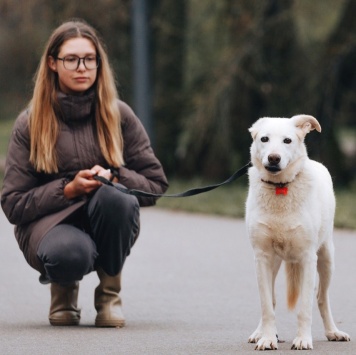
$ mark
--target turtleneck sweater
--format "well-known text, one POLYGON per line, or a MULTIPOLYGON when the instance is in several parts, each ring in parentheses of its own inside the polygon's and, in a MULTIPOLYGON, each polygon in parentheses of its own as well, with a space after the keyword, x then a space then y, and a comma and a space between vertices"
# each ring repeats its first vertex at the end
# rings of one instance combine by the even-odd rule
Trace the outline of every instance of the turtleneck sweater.
POLYGON ((57 114, 64 122, 69 123, 73 123, 77 121, 81 121, 93 118, 95 107, 95 90, 90 90, 82 95, 69 95, 62 92, 58 92, 57 97, 59 106, 57 114))

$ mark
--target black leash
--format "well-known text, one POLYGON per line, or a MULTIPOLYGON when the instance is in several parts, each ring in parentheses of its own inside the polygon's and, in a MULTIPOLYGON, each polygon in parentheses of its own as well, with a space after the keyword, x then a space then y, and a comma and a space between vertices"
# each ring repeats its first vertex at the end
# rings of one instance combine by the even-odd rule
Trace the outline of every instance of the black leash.
POLYGON ((250 162, 244 166, 233 174, 233 175, 223 182, 218 184, 210 185, 203 187, 194 188, 180 193, 172 194, 157 194, 133 189, 129 189, 118 184, 115 184, 105 178, 101 176, 95 175, 94 179, 99 181, 104 184, 114 187, 120 191, 126 194, 143 197, 156 197, 154 198, 163 197, 168 197, 173 198, 193 196, 196 195, 213 190, 221 186, 232 182, 236 180, 247 173, 248 169, 252 166, 251 162, 250 162))

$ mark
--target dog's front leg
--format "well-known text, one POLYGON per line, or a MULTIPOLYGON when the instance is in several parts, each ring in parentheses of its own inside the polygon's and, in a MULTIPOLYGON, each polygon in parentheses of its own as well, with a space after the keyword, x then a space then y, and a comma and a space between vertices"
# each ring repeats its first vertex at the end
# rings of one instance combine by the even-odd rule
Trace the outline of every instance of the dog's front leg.
POLYGON ((269 350, 278 348, 277 342, 274 307, 273 302, 273 277, 274 253, 272 252, 260 251, 255 253, 255 258, 256 272, 261 304, 261 310, 262 312, 260 324, 254 333, 249 337, 249 342, 257 342, 255 349, 258 350, 269 350))
POLYGON ((298 330, 297 335, 293 342, 292 349, 301 350, 306 350, 313 349, 311 330, 312 319, 312 315, 313 299, 316 275, 317 263, 317 257, 316 253, 310 253, 308 256, 307 254, 300 264, 302 276, 301 279, 301 296, 300 309, 298 313, 298 330))

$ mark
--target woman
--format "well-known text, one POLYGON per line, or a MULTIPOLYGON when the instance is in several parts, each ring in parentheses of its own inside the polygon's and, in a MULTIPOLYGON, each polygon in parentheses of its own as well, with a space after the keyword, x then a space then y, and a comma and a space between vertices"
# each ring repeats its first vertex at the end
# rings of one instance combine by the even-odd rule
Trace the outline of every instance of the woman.
POLYGON ((81 20, 74 20, 63 24, 54 31, 49 40, 37 71, 33 96, 28 108, 20 114, 15 123, 9 145, 1 198, 1 205, 9 221, 15 225, 15 236, 28 264, 40 272, 40 283, 51 283, 51 301, 49 320, 51 325, 79 325, 80 311, 77 306, 79 281, 87 274, 96 269, 100 282, 95 290, 96 326, 112 327, 123 326, 125 321, 122 313, 119 293, 121 288, 120 277, 125 260, 139 233, 139 206, 147 206, 155 204, 154 198, 138 198, 124 194, 110 186, 103 185, 92 177, 99 175, 128 187, 162 194, 169 187, 162 167, 152 151, 148 137, 142 125, 128 105, 118 99, 113 75, 103 45, 93 28, 81 20))

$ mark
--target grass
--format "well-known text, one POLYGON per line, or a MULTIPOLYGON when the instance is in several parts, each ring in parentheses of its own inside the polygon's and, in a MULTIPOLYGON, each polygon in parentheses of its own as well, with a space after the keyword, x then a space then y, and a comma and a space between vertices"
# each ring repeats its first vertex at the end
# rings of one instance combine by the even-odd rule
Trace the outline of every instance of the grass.
MULTIPOLYGON (((157 205, 160 207, 196 213, 210 214, 233 217, 240 218, 244 217, 245 201, 247 194, 247 188, 241 183, 233 183, 232 185, 220 187, 221 188, 203 194, 186 198, 162 198, 158 200, 157 205)), ((170 180, 169 194, 181 192, 194 187, 209 185, 198 178, 190 181, 174 180, 170 180)))
POLYGON ((343 228, 352 229, 356 230, 356 211, 355 207, 356 195, 356 180, 353 185, 348 189, 337 189, 335 193, 336 195, 336 202, 337 200, 335 219, 335 226, 338 228, 343 228))
POLYGON ((0 121, 0 159, 4 157, 6 153, 7 149, 8 142, 12 129, 14 122, 13 120, 3 120, 5 121, 0 121))

